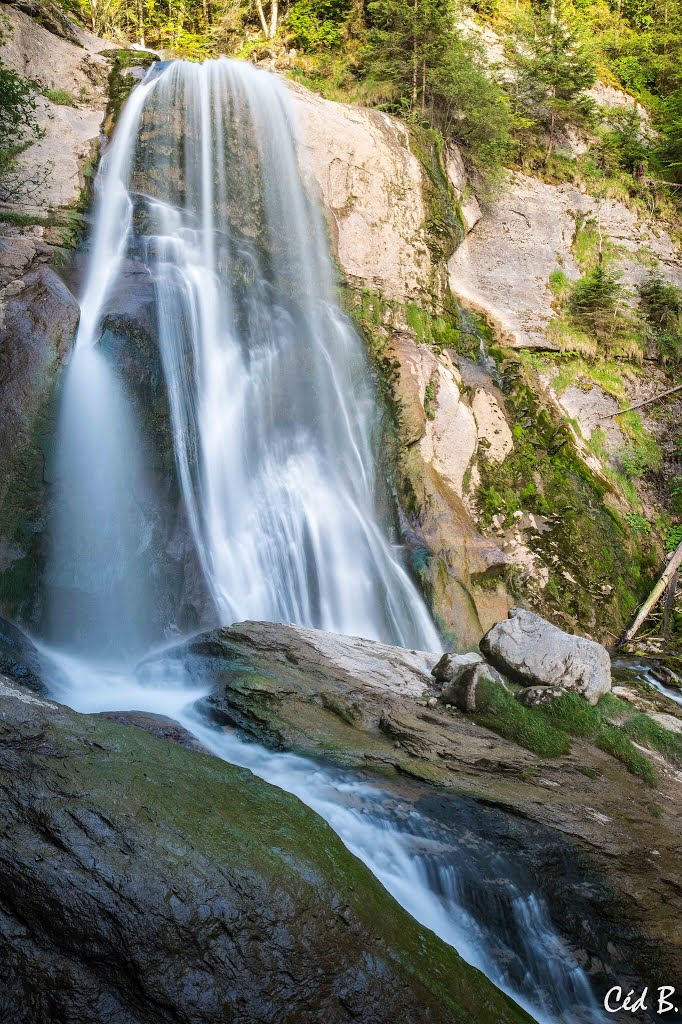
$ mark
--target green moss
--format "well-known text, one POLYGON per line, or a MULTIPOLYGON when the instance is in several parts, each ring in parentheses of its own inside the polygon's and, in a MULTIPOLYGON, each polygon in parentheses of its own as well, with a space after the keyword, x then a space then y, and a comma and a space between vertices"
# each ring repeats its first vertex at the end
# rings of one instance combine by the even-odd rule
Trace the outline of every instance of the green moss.
POLYGON ((318 905, 347 907, 369 935, 377 935, 394 969, 413 985, 421 986, 426 1002, 461 1024, 520 1024, 529 1020, 528 1016, 433 934, 408 915, 313 811, 295 798, 214 757, 189 751, 135 729, 64 711, 58 725, 46 724, 46 754, 36 754, 35 762, 47 789, 58 767, 60 800, 81 802, 84 791, 101 816, 120 822, 134 838, 136 830, 149 829, 157 839, 158 857, 174 859, 198 858, 221 871, 255 872, 314 918, 318 905))
POLYGON ((502 368, 502 386, 514 426, 514 449, 502 464, 480 459, 481 484, 479 502, 482 523, 489 526, 496 515, 510 526, 517 510, 543 516, 546 521, 542 531, 530 532, 528 544, 546 566, 558 565, 578 582, 571 583, 561 574, 544 590, 539 603, 533 594, 534 605, 550 618, 565 616, 579 624, 593 623, 617 636, 630 614, 650 589, 659 556, 650 536, 634 532, 608 501, 616 485, 594 475, 578 453, 569 424, 556 411, 545 406, 534 388, 534 370, 522 361, 507 361, 502 368))
POLYGON ((460 203, 456 196, 444 166, 443 149, 443 139, 439 132, 433 128, 412 127, 412 149, 422 165, 426 175, 424 197, 427 213, 425 225, 429 247, 436 263, 441 264, 450 258, 466 234, 460 203))
POLYGON ((543 757, 556 757, 567 754, 571 746, 569 735, 556 728, 542 716, 532 709, 526 708, 500 685, 489 680, 484 680, 477 685, 477 693, 480 709, 475 716, 475 721, 506 739, 516 743, 543 757))

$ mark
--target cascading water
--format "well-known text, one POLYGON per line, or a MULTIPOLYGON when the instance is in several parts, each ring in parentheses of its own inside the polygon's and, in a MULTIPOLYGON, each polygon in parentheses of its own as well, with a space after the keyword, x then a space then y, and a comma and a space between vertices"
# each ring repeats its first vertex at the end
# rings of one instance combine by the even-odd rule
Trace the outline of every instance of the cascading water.
POLYGON ((334 302, 333 276, 319 213, 306 196, 297 167, 294 123, 286 89, 273 77, 248 66, 226 61, 157 66, 133 92, 100 168, 95 224, 78 338, 64 386, 54 476, 56 497, 53 553, 47 577, 50 608, 47 629, 58 697, 82 711, 135 708, 170 714, 195 732, 217 755, 243 765, 297 795, 320 813, 405 907, 546 1022, 600 1019, 586 979, 556 934, 541 901, 506 884, 507 938, 495 937, 487 905, 473 897, 478 882, 437 857, 438 842, 413 818, 405 830, 373 804, 385 798, 350 775, 324 773, 311 762, 263 750, 207 727, 190 709, 201 692, 170 670, 142 683, 128 665, 177 626, 158 582, 157 559, 186 557, 186 548, 168 530, 160 548, 147 418, 169 419, 177 490, 194 557, 212 608, 208 624, 248 618, 298 623, 435 651, 440 642, 427 610, 379 524, 373 450, 377 437, 376 405, 361 342, 334 302), (143 343, 117 333, 114 313, 131 304, 152 314, 164 397, 160 397, 152 371, 142 395, 123 365, 143 359, 143 343), (140 287, 147 297, 136 305, 130 296, 140 287))
MULTIPOLYGON (((195 548, 219 623, 250 619, 292 622, 436 651, 440 644, 427 609, 376 520, 377 482, 372 451, 377 429, 376 404, 361 341, 335 303, 333 277, 320 216, 305 194, 298 170, 291 109, 285 88, 272 76, 223 59, 199 65, 177 62, 156 71, 135 91, 101 169, 95 231, 75 353, 65 393, 64 422, 79 416, 93 450, 61 440, 60 450, 77 453, 77 469, 58 463, 56 472, 62 493, 75 494, 84 475, 88 481, 79 519, 71 497, 58 525, 68 534, 79 530, 85 518, 97 523, 102 505, 128 505, 136 490, 126 474, 102 467, 95 446, 120 433, 130 416, 122 401, 90 413, 86 406, 103 371, 95 354, 111 299, 133 264, 154 283, 159 351, 166 383, 177 474, 195 548)), ((144 596, 146 572, 120 558, 121 540, 114 530, 109 555, 144 596)), ((53 578, 68 579, 63 562, 76 554, 58 533, 55 546, 61 563, 53 578)), ((64 585, 58 593, 59 629, 54 638, 65 639, 64 585)), ((132 446, 117 438, 127 457, 132 446)))

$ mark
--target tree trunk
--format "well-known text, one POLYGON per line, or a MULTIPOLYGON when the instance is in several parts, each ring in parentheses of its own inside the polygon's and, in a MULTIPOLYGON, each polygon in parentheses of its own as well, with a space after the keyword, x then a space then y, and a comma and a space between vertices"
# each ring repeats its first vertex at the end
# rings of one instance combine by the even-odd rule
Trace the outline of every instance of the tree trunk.
POLYGON ((278 0, 272 0, 270 32, 270 38, 274 39, 277 33, 278 21, 278 0))
POLYGON ((268 24, 266 20, 264 11, 262 3, 262 0, 256 0, 256 5, 264 36, 266 40, 269 38, 269 31, 268 24))
POLYGON ((675 603, 676 596, 679 578, 679 569, 673 575, 667 590, 664 608, 663 637, 665 641, 669 641, 670 631, 671 618, 675 603))
POLYGON ((615 646, 619 648, 633 640, 636 634, 669 585, 675 575, 682 564, 682 543, 680 543, 668 562, 657 583, 648 597, 636 614, 632 622, 624 632, 615 646))
POLYGON ((413 37, 413 63, 412 86, 412 109, 415 110, 417 106, 418 92, 418 73, 417 50, 417 39, 415 34, 413 37))

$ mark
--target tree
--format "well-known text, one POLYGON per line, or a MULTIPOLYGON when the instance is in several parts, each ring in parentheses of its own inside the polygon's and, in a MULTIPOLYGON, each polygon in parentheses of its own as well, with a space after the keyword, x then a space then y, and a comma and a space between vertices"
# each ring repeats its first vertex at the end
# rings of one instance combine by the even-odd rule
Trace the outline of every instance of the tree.
POLYGON ((373 0, 367 4, 368 36, 367 59, 369 80, 385 83, 385 95, 388 107, 422 124, 429 124, 441 133, 446 143, 457 143, 462 147, 469 164, 477 170, 489 174, 500 167, 508 144, 508 108, 500 88, 487 74, 482 53, 475 44, 463 38, 457 30, 456 13, 453 0, 373 0))
POLYGON ((654 342, 659 359, 663 362, 678 361, 682 358, 682 292, 678 289, 654 273, 638 286, 640 310, 649 331, 650 338, 654 342))
POLYGON ((601 258, 599 263, 575 284, 570 300, 570 309, 577 324, 585 329, 602 341, 609 341, 618 333, 621 326, 621 318, 619 314, 619 302, 622 290, 621 285, 617 277, 606 269, 601 258))
POLYGON ((530 23, 519 30, 509 55, 515 78, 510 88, 516 109, 524 113, 531 125, 545 133, 547 145, 545 163, 551 158, 559 133, 570 126, 583 127, 589 123, 595 106, 585 92, 595 81, 594 61, 576 30, 552 9, 533 18, 530 23))

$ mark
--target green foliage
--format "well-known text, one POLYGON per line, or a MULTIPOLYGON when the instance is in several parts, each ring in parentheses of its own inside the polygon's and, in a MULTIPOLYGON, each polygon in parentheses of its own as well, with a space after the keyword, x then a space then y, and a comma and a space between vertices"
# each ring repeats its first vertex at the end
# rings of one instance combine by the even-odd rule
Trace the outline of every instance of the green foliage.
MULTIPOLYGON (((5 201, 11 200, 21 191, 24 184, 20 177, 18 158, 21 153, 29 144, 42 136, 36 117, 37 101, 35 89, 30 82, 7 67, 0 60, 0 200, 5 201)), ((11 37, 11 26, 5 15, 0 15, 0 47, 11 37)))
POLYGON ((529 141, 537 142, 540 135, 547 140, 542 162, 546 165, 552 154, 559 133, 569 127, 586 127, 592 122, 594 105, 585 92, 595 81, 594 61, 579 32, 564 16, 544 11, 533 11, 527 18, 519 20, 507 54, 515 75, 508 87, 516 127, 517 155, 522 163, 528 163, 527 151, 529 141))
POLYGON ((652 531, 651 523, 643 516, 638 513, 630 512, 625 514, 625 520, 634 532, 650 535, 652 531))
POLYGON ((368 77, 387 108, 419 123, 428 123, 440 131, 445 141, 458 143, 472 166, 480 173, 490 175, 500 169, 508 144, 508 112, 501 91, 486 73, 484 59, 481 48, 457 32, 454 2, 449 0, 371 0, 367 5, 368 39, 366 54, 368 77))
POLYGON ((608 343, 618 336, 622 327, 622 319, 620 315, 619 302, 621 295, 621 286, 617 276, 606 269, 603 262, 599 262, 592 270, 578 280, 572 292, 569 305, 576 324, 594 335, 598 340, 608 343))
POLYGON ((665 729, 645 713, 637 713, 624 724, 623 730, 629 738, 638 744, 657 751, 677 765, 682 767, 682 736, 665 729))
POLYGON ((314 50, 338 47, 344 38, 347 20, 352 10, 351 0, 297 0, 290 6, 286 21, 287 30, 294 44, 306 50, 314 50))
POLYGON ((676 524, 669 529, 666 535, 665 542, 666 551, 671 552, 677 548, 682 541, 682 524, 676 524))
POLYGON ((655 347, 659 359, 663 362, 682 362, 682 291, 665 281, 655 274, 651 274, 638 288, 640 311, 648 329, 648 335, 655 347))

